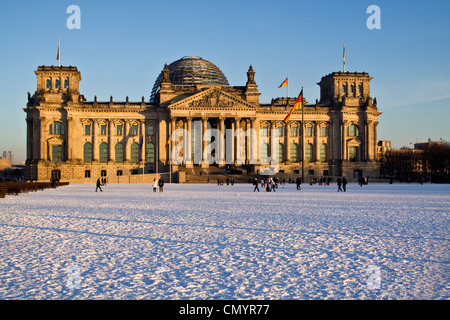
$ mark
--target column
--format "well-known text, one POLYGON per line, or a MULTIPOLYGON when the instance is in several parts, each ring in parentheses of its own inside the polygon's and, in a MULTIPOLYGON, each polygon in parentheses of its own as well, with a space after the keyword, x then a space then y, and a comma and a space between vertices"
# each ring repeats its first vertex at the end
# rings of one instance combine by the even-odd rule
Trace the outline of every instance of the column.
POLYGON ((33 160, 33 123, 32 119, 27 119, 29 118, 26 119, 27 125, 27 159, 25 160, 29 161, 33 160))
POLYGON ((172 132, 175 131, 176 119, 178 118, 174 117, 171 117, 170 120, 169 134, 170 140, 168 148, 169 156, 169 160, 168 164, 171 164, 172 162, 172 148, 174 144, 175 146, 174 140, 173 142, 172 132))
POLYGON ((108 160, 110 162, 114 162, 115 160, 115 147, 113 139, 113 121, 109 120, 107 126, 109 127, 107 128, 108 132, 108 145, 109 149, 108 160))
POLYGON ((235 131, 235 136, 233 137, 234 141, 234 163, 235 165, 239 165, 243 163, 243 159, 242 159, 240 150, 241 150, 240 146, 241 140, 240 120, 242 118, 237 117, 235 119, 234 117, 235 131))
POLYGON ((276 136, 275 130, 276 130, 274 121, 272 121, 270 127, 270 152, 271 164, 275 163, 274 162, 278 163, 278 160, 276 156, 276 148, 278 143, 279 142, 275 140, 275 134, 276 136))
POLYGON ((249 153, 250 160, 249 164, 255 164, 259 163, 259 154, 260 156, 259 147, 259 123, 258 123, 256 118, 252 117, 250 120, 250 130, 249 134, 246 135, 249 136, 250 143, 250 155, 249 153))
POLYGON ((319 135, 319 121, 314 121, 314 145, 315 155, 313 160, 316 162, 320 160, 320 154, 319 135))
POLYGON ((141 150, 141 160, 144 166, 145 165, 146 156, 145 158, 146 147, 146 139, 145 128, 146 130, 145 121, 143 120, 140 121, 141 127, 141 134, 139 138, 139 142, 140 144, 142 138, 142 146, 140 152, 141 150))
POLYGON ((207 146, 206 135, 208 118, 206 117, 202 117, 202 129, 201 140, 202 148, 201 152, 202 156, 202 168, 206 168, 209 167, 208 155, 207 150, 207 146))
POLYGON ((192 142, 191 144, 192 136, 192 117, 187 117, 186 119, 187 127, 185 143, 185 158, 184 156, 186 167, 192 167, 192 142))
POLYGON ((224 117, 220 117, 219 120, 219 127, 218 138, 219 160, 219 165, 224 165, 225 145, 224 141, 225 123, 225 119, 224 117))

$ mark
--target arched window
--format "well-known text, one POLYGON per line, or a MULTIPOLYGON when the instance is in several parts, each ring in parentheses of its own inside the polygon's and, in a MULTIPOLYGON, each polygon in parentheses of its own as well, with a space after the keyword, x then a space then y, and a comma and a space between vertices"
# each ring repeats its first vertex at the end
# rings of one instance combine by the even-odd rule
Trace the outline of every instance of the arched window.
POLYGON ((305 162, 312 162, 313 160, 313 148, 312 144, 306 144, 305 149, 305 162))
POLYGON ((277 156, 276 154, 278 162, 280 163, 284 161, 284 145, 281 143, 280 142, 277 146, 277 156))
POLYGON ((100 144, 99 149, 99 162, 104 163, 108 162, 108 147, 107 143, 104 143, 104 142, 100 144))
POLYGON ((350 92, 352 95, 355 91, 355 86, 354 85, 350 85, 350 92))
POLYGON ((320 161, 322 162, 326 162, 327 160, 327 145, 325 144, 321 144, 320 147, 320 161))
POLYGON ((346 85, 345 84, 341 86, 341 93, 346 93, 346 85))
POLYGON ((47 79, 46 82, 46 87, 47 89, 51 89, 52 87, 52 80, 51 79, 47 79))
POLYGON ((64 82, 64 88, 67 89, 69 88, 69 79, 65 79, 64 82))
POLYGON ((347 135, 351 137, 355 137, 359 136, 359 127, 357 125, 353 124, 351 124, 347 129, 347 135))
POLYGON ((155 161, 155 147, 153 143, 148 143, 146 146, 146 161, 149 163, 154 163, 155 161))
POLYGON ((119 142, 115 146, 115 162, 121 163, 124 162, 124 149, 123 144, 119 142))
POLYGON ((261 163, 266 164, 269 162, 269 147, 267 143, 263 143, 262 145, 261 143, 260 155, 261 159, 261 163))
POLYGON ((83 147, 83 161, 87 163, 93 162, 92 161, 92 144, 90 143, 85 143, 83 147))
POLYGON ((49 127, 49 134, 57 134, 55 135, 63 134, 65 133, 64 126, 61 122, 53 122, 49 127))
POLYGON ((290 149, 290 156, 291 162, 298 162, 298 144, 297 144, 293 143, 295 144, 291 144, 290 149))
POLYGON ((60 89, 61 87, 61 80, 60 79, 56 79, 55 82, 55 88, 60 89))
POLYGON ((139 147, 138 143, 134 143, 131 145, 130 160, 133 163, 138 163, 139 161, 139 147))
POLYGON ((361 84, 357 86, 357 94, 361 95, 363 91, 363 88, 361 84))

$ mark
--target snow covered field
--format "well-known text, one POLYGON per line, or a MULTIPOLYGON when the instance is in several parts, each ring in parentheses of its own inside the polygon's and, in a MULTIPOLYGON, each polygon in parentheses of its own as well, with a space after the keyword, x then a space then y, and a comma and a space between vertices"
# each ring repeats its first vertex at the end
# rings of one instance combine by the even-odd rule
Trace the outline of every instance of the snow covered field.
POLYGON ((449 264, 449 233, 450 185, 374 184, 362 187, 349 183, 346 193, 336 192, 336 186, 303 185, 299 192, 293 184, 281 186, 274 192, 254 192, 251 184, 228 186, 167 184, 163 193, 153 193, 150 185, 107 185, 102 192, 94 192, 94 185, 73 185, 0 199, 0 299, 450 299, 449 264))

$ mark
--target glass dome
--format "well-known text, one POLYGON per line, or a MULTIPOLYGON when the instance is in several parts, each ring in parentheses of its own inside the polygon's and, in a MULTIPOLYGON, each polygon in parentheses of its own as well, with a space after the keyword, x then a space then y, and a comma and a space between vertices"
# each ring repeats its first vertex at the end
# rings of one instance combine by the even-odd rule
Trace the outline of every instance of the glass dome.
MULTIPOLYGON (((227 86, 229 85, 228 81, 222 71, 214 64, 197 56, 186 56, 170 64, 168 67, 170 71, 170 79, 172 84, 177 85, 193 86, 196 85, 223 85, 227 86)), ((155 102, 156 95, 160 88, 163 77, 163 72, 161 72, 156 80, 151 93, 150 102, 155 102)))

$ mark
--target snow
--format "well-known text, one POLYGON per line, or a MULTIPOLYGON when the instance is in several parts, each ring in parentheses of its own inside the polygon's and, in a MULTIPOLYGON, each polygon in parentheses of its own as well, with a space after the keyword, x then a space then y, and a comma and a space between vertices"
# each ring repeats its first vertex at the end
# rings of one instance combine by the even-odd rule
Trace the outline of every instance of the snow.
POLYGON ((227 186, 166 183, 163 193, 154 193, 150 184, 113 184, 103 187, 103 192, 94 192, 95 185, 73 185, 15 196, 8 196, 0 202, 0 299, 290 299, 449 299, 449 232, 450 185, 389 184, 373 183, 363 187, 350 183, 345 193, 337 191, 336 186, 302 185, 301 192, 292 184, 281 186, 274 192, 253 192, 252 184, 238 184, 227 186))

